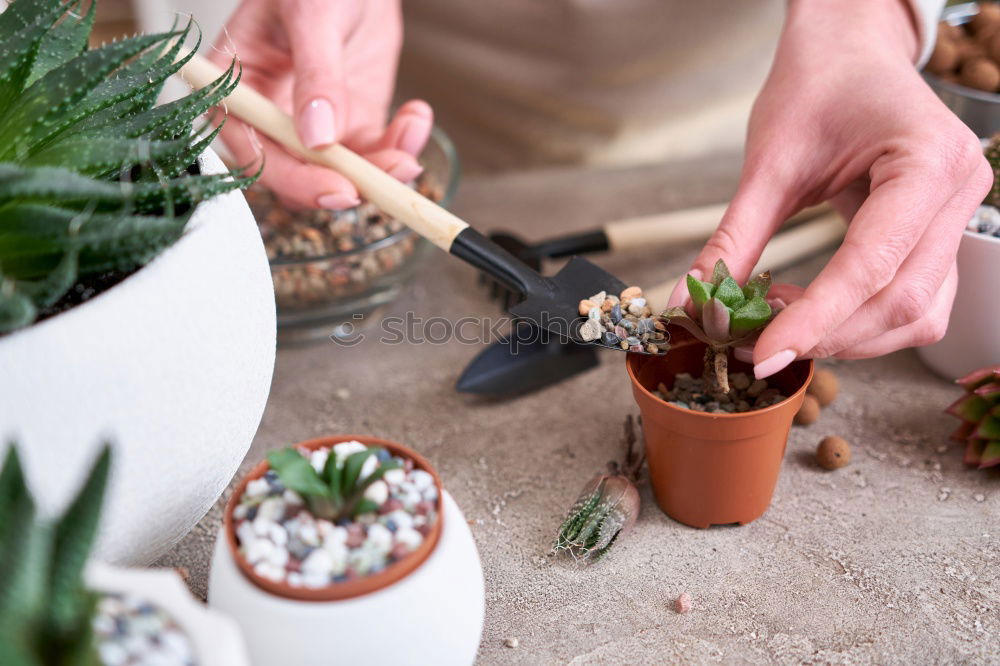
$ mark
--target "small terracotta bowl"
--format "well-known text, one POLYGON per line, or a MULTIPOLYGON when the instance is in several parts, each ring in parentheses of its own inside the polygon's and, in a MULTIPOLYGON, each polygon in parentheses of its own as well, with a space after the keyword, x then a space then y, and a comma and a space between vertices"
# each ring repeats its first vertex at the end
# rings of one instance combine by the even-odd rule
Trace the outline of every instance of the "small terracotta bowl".
POLYGON ((348 599, 371 593, 389 586, 399 581, 423 564, 437 546, 442 531, 443 517, 443 489, 439 476, 426 459, 408 447, 394 442, 364 435, 345 435, 318 438, 298 443, 293 446, 311 451, 354 440, 362 443, 369 447, 382 447, 394 455, 413 461, 415 469, 421 469, 431 474, 438 492, 436 504, 436 519, 429 533, 418 547, 401 560, 396 561, 377 573, 337 583, 321 588, 311 588, 303 586, 292 586, 285 582, 275 582, 257 575, 239 551, 235 531, 234 511, 244 493, 248 483, 263 476, 270 467, 266 460, 256 465, 238 485, 226 505, 224 515, 224 530, 230 553, 243 575, 258 587, 276 596, 302 601, 325 602, 348 599))

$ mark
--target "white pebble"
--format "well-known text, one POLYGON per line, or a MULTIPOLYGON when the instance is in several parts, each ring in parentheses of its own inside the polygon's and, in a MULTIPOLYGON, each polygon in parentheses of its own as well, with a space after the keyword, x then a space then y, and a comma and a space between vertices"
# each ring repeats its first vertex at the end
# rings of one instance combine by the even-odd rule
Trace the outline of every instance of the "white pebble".
POLYGON ((329 453, 329 449, 321 449, 313 451, 310 455, 310 463, 317 472, 322 472, 326 463, 329 453))
POLYGON ((311 552, 302 563, 301 570, 306 577, 323 575, 328 578, 332 570, 333 564, 332 558, 329 552, 324 549, 316 549, 311 552))
POLYGON ((321 588, 327 586, 330 582, 330 578, 328 575, 318 574, 303 574, 302 579, 302 583, 305 587, 314 588, 321 588))
POLYGON ((267 562, 276 567, 284 569, 288 562, 289 558, 289 551, 283 547, 275 547, 271 552, 267 558, 267 562))
POLYGON ((346 570, 349 553, 348 548, 342 543, 328 542, 323 545, 323 550, 329 554, 331 559, 331 572, 333 576, 342 575, 346 570))
POLYGON ((634 299, 630 305, 629 304, 628 311, 629 313, 636 316, 641 316, 643 312, 644 306, 640 306, 636 304, 634 299))
POLYGON ((607 295, 606 291, 602 291, 592 296, 587 299, 595 303, 601 304, 607 299, 607 295))
POLYGON ((235 507, 233 512, 233 516, 235 520, 241 520, 246 518, 249 507, 245 504, 240 504, 235 507))
POLYGON ((416 469, 411 472, 411 478, 413 485, 417 490, 421 490, 429 486, 434 486, 434 481, 433 476, 425 470, 416 469))
POLYGON ((412 514, 402 510, 396 510, 384 516, 383 519, 393 521, 399 529, 412 527, 414 523, 412 514))
POLYGON ((387 552, 392 548, 393 533, 380 523, 375 523, 368 527, 366 542, 375 550, 382 552, 387 552))
POLYGON ((331 448, 338 458, 338 462, 342 462, 347 457, 352 454, 365 450, 367 447, 360 442, 353 440, 352 441, 344 442, 335 445, 331 448))
POLYGON ((125 648, 118 644, 106 640, 99 645, 98 650, 101 663, 107 666, 118 666, 128 663, 129 655, 125 648))
POLYGON ((288 534, 285 528, 276 523, 271 523, 269 527, 267 537, 278 546, 286 546, 288 539, 288 534))
POLYGON ((300 506, 304 504, 303 498, 296 492, 290 489, 286 489, 283 494, 282 498, 286 505, 295 506, 300 506))
POLYGON ((438 495, 438 491, 436 486, 432 485, 423 490, 422 494, 424 499, 431 502, 436 502, 438 495))
POLYGON ((396 543, 402 543, 411 551, 418 547, 423 542, 423 536, 417 531, 411 528, 400 528, 395 534, 395 539, 396 543))
POLYGON ((288 581, 289 585, 297 587, 303 585, 303 577, 301 573, 297 572, 289 572, 288 575, 288 581))
POLYGON ((262 477, 251 481, 246 485, 245 495, 249 497, 259 497, 267 494, 270 488, 269 483, 262 477))
POLYGON ((252 523, 252 528, 255 535, 259 537, 267 537, 270 531, 270 526, 276 523, 272 521, 258 517, 252 523))
POLYGON ((588 319, 593 320, 600 322, 603 313, 600 307, 592 307, 588 312, 588 319))
POLYGON ((396 486, 404 482, 406 478, 406 474, 405 470, 401 468, 392 469, 384 473, 383 478, 384 481, 391 486, 396 486))
POLYGON ((263 501, 258 509, 257 515, 255 520, 263 520, 272 522, 276 522, 283 517, 285 510, 285 504, 279 497, 271 497, 263 501))
POLYGON ((359 473, 359 479, 364 480, 374 472, 380 462, 375 455, 370 455, 365 461, 359 473))
POLYGON ((645 307, 647 302, 645 298, 635 298, 631 300, 631 305, 636 305, 640 308, 645 307))
POLYGON ((240 523, 236 529, 236 535, 239 542, 245 546, 251 541, 255 540, 256 536, 253 523, 245 521, 240 523))
POLYGON ((245 546, 245 557, 249 563, 255 565, 270 558, 272 553, 277 547, 270 541, 266 539, 256 539, 245 546))
POLYGON ((177 659, 183 662, 187 662, 192 660, 192 646, 187 636, 178 630, 168 629, 159 634, 159 641, 166 651, 177 659))
POLYGON ((282 567, 277 567, 268 562, 259 562, 254 568, 255 573, 261 577, 276 582, 280 582, 284 579, 285 571, 282 567))
POLYGON ((311 522, 300 522, 296 532, 296 536, 300 542, 308 546, 318 546, 320 543, 320 538, 318 530, 315 524, 311 522))
POLYGON ((368 487, 363 494, 364 498, 368 499, 380 506, 388 499, 389 493, 388 485, 382 480, 377 480, 368 487))

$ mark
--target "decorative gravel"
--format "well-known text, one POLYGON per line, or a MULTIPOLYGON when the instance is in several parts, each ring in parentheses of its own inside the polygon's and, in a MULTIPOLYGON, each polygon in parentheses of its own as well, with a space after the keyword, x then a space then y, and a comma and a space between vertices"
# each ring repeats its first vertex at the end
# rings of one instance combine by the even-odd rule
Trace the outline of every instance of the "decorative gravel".
MULTIPOLYGON (((337 524, 312 516, 298 494, 284 487, 272 469, 262 477, 249 482, 239 503, 234 510, 235 527, 240 553, 262 578, 298 587, 319 588, 379 572, 418 548, 438 519, 437 510, 438 491, 431 473, 413 467, 412 460, 394 457, 384 450, 365 461, 359 478, 365 479, 383 462, 392 459, 400 461, 405 467, 388 471, 365 490, 364 497, 380 505, 378 512, 360 514, 353 520, 341 520, 337 524)), ((367 448, 363 443, 352 441, 313 451, 300 450, 320 472, 331 453, 341 459, 367 448)))
POLYGON ((109 594, 100 598, 93 621, 99 658, 103 666, 194 666, 196 662, 191 641, 167 612, 138 596, 127 594, 109 594))
POLYGON ((579 302, 579 314, 587 318, 578 331, 583 341, 595 341, 610 347, 619 347, 624 350, 657 354, 665 352, 669 347, 665 324, 652 316, 652 311, 638 286, 630 286, 617 295, 601 292, 579 302))
POLYGON ((673 389, 668 389, 662 381, 653 393, 658 397, 677 406, 696 411, 715 413, 742 413, 770 406, 787 399, 778 389, 769 387, 767 380, 753 380, 745 373, 729 373, 730 392, 709 392, 702 378, 693 378, 689 373, 680 373, 675 376, 673 389))
POLYGON ((976 231, 982 234, 1000 238, 1000 210, 993 206, 989 205, 980 205, 968 226, 971 231, 976 231))

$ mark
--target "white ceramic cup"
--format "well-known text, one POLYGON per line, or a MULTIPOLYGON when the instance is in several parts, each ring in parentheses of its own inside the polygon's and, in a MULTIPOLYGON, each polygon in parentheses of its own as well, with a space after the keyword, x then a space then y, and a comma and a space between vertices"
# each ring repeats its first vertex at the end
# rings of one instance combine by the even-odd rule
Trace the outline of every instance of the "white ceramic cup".
POLYGON ((481 563, 469 526, 453 498, 445 490, 442 536, 426 562, 400 581, 376 592, 347 600, 328 602, 297 601, 274 596, 253 585, 238 569, 227 546, 225 535, 220 532, 214 551, 209 582, 208 604, 233 618, 241 625, 254 666, 294 665, 307 666, 342 664, 470 665, 475 659, 483 627, 485 595, 481 563))

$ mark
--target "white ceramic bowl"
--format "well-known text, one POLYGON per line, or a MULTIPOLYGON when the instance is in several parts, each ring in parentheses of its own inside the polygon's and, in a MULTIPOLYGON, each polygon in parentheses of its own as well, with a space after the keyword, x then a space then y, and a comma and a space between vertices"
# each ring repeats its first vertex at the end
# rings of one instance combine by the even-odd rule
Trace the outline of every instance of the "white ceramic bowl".
POLYGON ((391 586, 361 597, 331 602, 296 601, 274 596, 253 585, 238 569, 228 549, 225 536, 221 531, 216 541, 209 582, 208 604, 233 618, 241 625, 254 666, 294 665, 299 666, 326 666, 333 663, 346 664, 468 665, 474 662, 480 641, 484 617, 484 582, 479 556, 467 523, 450 493, 444 492, 443 530, 437 546, 425 562, 411 574, 391 586))
POLYGON ((946 379, 954 380, 980 368, 1000 363, 1000 239, 970 230, 965 230, 957 255, 959 283, 946 334, 938 343, 917 349, 920 357, 931 369, 946 379))
MULTIPOLYGON (((199 204, 182 237, 147 265, 102 294, 56 316, 0 338, 0 450, 11 436, 17 439, 29 482, 45 512, 59 511, 76 490, 105 436, 116 442, 114 464, 96 555, 114 563, 148 563, 170 548, 203 517, 232 479, 247 451, 261 418, 270 386, 275 354, 275 307, 268 263, 257 227, 241 192, 231 192, 199 204)), ((221 173, 225 167, 213 152, 199 158, 203 173, 221 173)))

